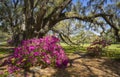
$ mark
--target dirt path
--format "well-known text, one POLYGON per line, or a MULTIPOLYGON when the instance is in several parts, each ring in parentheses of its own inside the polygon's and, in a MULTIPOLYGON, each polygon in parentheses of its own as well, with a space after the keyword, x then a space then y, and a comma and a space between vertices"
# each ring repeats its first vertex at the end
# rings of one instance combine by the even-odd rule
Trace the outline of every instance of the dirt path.
MULTIPOLYGON (((67 68, 63 70, 64 69, 59 70, 61 69, 54 69, 50 67, 45 69, 39 69, 39 67, 35 67, 34 70, 36 70, 35 77, 120 77, 120 61, 118 62, 119 61, 115 61, 105 58, 81 58, 80 55, 74 54, 69 54, 69 58, 72 59, 71 65, 70 63, 67 68)), ((23 77, 23 75, 22 74, 18 74, 14 77, 23 77)), ((28 77, 33 77, 31 76, 35 74, 30 74, 30 72, 28 77)))

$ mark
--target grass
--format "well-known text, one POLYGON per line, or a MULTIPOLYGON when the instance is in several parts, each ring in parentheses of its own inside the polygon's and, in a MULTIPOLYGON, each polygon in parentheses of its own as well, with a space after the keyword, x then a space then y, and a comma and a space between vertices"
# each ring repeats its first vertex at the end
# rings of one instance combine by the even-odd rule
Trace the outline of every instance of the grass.
MULTIPOLYGON (((91 44, 85 44, 82 46, 77 47, 79 46, 70 46, 64 43, 60 43, 60 44, 66 51, 66 52, 70 52, 79 51, 77 50, 82 51, 86 51, 86 48, 91 44), (69 50, 70 50, 71 51, 69 51, 69 50)), ((120 50, 120 44, 113 44, 108 47, 108 51, 114 51, 119 52, 120 50)))
POLYGON ((80 51, 81 52, 85 52, 86 50, 86 48, 84 47, 70 46, 63 46, 64 49, 66 53, 72 53, 80 51))
POLYGON ((113 45, 109 46, 105 54, 105 56, 115 59, 119 59, 118 58, 120 59, 120 44, 111 44, 113 45))
POLYGON ((72 53, 80 51, 81 52, 86 52, 86 47, 90 45, 89 44, 85 44, 82 46, 71 46, 64 43, 60 43, 60 44, 64 49, 66 53, 72 53))
POLYGON ((113 44, 107 48, 109 49, 107 50, 111 50, 120 51, 120 44, 113 44))
MULTIPOLYGON (((120 44, 113 44, 107 48, 103 54, 103 56, 109 57, 112 58, 120 58, 120 44)), ((66 53, 70 53, 79 52, 86 52, 86 48, 91 44, 85 44, 82 46, 77 47, 79 46, 70 46, 64 43, 60 43, 64 49, 66 53)))

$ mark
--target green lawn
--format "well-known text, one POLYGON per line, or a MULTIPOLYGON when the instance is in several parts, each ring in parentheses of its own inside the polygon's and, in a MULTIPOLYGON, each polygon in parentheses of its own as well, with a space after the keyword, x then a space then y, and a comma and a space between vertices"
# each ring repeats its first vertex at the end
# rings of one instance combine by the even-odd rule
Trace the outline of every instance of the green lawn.
MULTIPOLYGON (((77 50, 82 51, 86 51, 86 48, 91 44, 84 44, 84 45, 79 47, 75 46, 70 46, 64 43, 60 43, 60 44, 66 51, 67 52, 68 52, 72 51, 70 52, 79 51, 77 50)), ((120 44, 113 44, 108 47, 108 51, 118 51, 119 53, 120 49, 120 44)))
MULTIPOLYGON (((115 58, 120 58, 120 44, 112 44, 112 45, 108 47, 105 51, 105 53, 103 53, 103 55, 108 57, 115 58)), ((64 43, 60 43, 64 49, 66 53, 80 52, 86 52, 86 48, 91 44, 84 44, 84 45, 80 47, 74 46, 70 46, 64 43)))
POLYGON ((81 52, 86 52, 86 47, 90 46, 88 45, 90 44, 85 44, 82 46, 71 46, 64 43, 60 43, 60 44, 64 49, 66 53, 71 53, 80 51, 81 52))
POLYGON ((110 50, 113 50, 120 51, 120 44, 113 44, 107 48, 110 50))

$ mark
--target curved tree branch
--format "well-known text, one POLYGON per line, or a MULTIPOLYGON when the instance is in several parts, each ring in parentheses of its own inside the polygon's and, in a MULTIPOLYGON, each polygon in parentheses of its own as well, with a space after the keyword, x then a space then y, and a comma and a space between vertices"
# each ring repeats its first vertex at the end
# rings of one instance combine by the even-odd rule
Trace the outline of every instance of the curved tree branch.
POLYGON ((74 45, 78 45, 78 44, 72 41, 68 36, 61 32, 57 30, 53 29, 51 30, 57 33, 61 35, 59 36, 62 37, 62 40, 66 43, 70 45, 70 44, 66 42, 63 38, 64 37, 72 44, 74 45))
POLYGON ((86 16, 80 15, 75 12, 65 12, 67 13, 62 13, 57 21, 59 21, 67 19, 74 19, 72 18, 85 21, 89 22, 93 22, 94 18, 106 16, 113 16, 111 14, 107 14, 103 13, 95 14, 88 16, 86 16))

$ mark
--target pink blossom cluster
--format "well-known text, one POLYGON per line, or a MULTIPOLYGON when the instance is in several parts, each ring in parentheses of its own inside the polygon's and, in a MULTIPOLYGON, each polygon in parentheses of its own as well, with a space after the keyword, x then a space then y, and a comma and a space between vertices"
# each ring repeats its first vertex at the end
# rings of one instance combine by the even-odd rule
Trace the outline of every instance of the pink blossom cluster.
POLYGON ((68 58, 65 53, 63 49, 58 43, 60 42, 59 39, 54 36, 45 36, 45 37, 37 39, 37 38, 26 40, 22 41, 22 42, 21 46, 17 47, 14 49, 14 53, 7 59, 5 63, 9 66, 8 70, 11 74, 12 73, 16 71, 18 71, 22 69, 28 69, 33 66, 54 66, 60 68, 65 68, 67 66, 68 62, 68 58))
POLYGON ((87 47, 88 54, 89 53, 90 53, 95 56, 100 56, 102 53, 104 48, 105 48, 110 45, 111 45, 111 41, 109 40, 99 38, 99 39, 94 40, 90 45, 91 46, 87 47))
POLYGON ((97 39, 93 41, 91 45, 100 45, 104 48, 107 46, 111 45, 111 41, 110 40, 102 39, 97 39))

